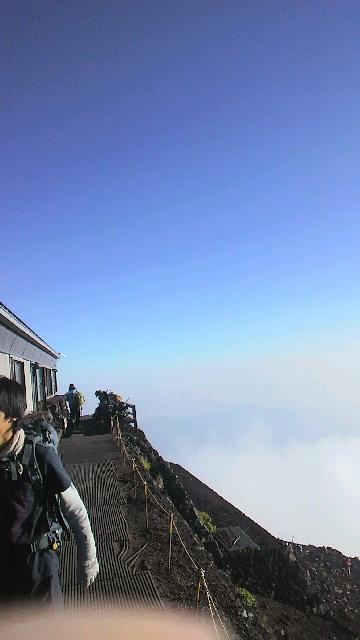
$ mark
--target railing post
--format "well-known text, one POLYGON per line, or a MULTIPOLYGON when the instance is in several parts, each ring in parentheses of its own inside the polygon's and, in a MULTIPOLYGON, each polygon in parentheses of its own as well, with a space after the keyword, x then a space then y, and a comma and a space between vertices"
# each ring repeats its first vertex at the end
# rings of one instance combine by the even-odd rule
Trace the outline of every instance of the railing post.
POLYGON ((123 470, 125 474, 126 466, 126 456, 125 447, 124 443, 122 443, 123 447, 122 445, 123 462, 123 470))
POLYGON ((137 429, 138 429, 137 421, 136 410, 136 406, 134 405, 132 405, 133 414, 134 422, 134 428, 137 429))
POLYGON ((134 497, 136 497, 136 487, 137 489, 136 480, 136 471, 135 458, 133 458, 132 461, 133 476, 134 488, 134 497))
POLYGON ((150 530, 149 529, 149 525, 148 508, 148 485, 146 480, 144 484, 145 503, 145 509, 146 527, 146 531, 150 530))
POLYGON ((199 574, 197 586, 196 591, 196 598, 195 602, 196 608, 196 616, 198 613, 198 611, 200 603, 200 597, 203 579, 203 577, 201 572, 200 570, 199 574))
POLYGON ((169 531, 169 543, 168 562, 168 569, 170 572, 171 566, 172 546, 172 540, 173 528, 174 518, 173 513, 170 514, 169 531))

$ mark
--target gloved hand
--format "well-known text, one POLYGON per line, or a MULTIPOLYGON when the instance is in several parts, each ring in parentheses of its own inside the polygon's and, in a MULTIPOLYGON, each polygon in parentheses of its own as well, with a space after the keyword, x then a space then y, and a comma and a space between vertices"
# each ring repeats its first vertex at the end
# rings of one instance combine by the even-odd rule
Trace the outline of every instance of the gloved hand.
POLYGON ((78 563, 77 570, 77 581, 83 588, 87 589, 95 580, 99 572, 99 566, 96 556, 93 560, 89 560, 78 563))

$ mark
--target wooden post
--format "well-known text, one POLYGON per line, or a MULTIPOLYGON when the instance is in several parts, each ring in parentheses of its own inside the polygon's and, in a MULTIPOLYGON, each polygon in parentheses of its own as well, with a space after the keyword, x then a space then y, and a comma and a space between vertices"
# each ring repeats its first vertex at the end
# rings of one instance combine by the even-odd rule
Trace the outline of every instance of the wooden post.
POLYGON ((136 497, 136 487, 137 489, 136 482, 136 473, 135 462, 135 458, 133 458, 132 461, 133 474, 134 488, 134 497, 136 497))
POLYGON ((137 421, 136 410, 136 406, 134 405, 132 405, 133 412, 134 424, 134 428, 137 429, 138 429, 137 421))
POLYGON ((168 563, 168 569, 170 572, 171 566, 172 546, 172 542, 173 526, 174 518, 173 513, 170 514, 169 533, 169 544, 168 563))
POLYGON ((148 508, 148 485, 146 481, 145 481, 144 485, 145 503, 145 511, 146 527, 146 531, 150 530, 149 529, 149 525, 148 508))

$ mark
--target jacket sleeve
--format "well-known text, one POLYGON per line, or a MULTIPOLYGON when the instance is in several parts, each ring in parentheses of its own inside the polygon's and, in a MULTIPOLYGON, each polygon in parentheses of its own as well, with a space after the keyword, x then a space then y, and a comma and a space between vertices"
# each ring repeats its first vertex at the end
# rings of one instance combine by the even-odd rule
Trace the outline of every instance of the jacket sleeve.
POLYGON ((99 571, 96 553, 96 549, 94 537, 92 532, 88 515, 85 507, 74 485, 72 483, 71 486, 60 494, 60 500, 62 511, 74 534, 77 546, 78 568, 78 580, 84 587, 88 587, 95 579, 99 571))

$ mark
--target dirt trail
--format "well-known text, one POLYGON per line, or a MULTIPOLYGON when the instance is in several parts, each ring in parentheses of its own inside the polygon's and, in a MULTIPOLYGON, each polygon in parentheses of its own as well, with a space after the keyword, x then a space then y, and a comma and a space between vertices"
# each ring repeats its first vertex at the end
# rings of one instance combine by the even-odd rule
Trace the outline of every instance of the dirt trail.
POLYGON ((76 585, 76 546, 73 538, 66 542, 62 551, 60 563, 61 571, 61 579, 66 607, 97 608, 117 607, 121 605, 134 609, 149 607, 153 609, 164 608, 156 588, 150 571, 137 569, 136 561, 142 549, 132 549, 127 520, 123 513, 129 489, 128 479, 121 477, 119 461, 120 455, 110 435, 85 436, 81 431, 81 425, 79 432, 61 442, 60 453, 64 464, 71 476, 88 510, 97 545, 100 570, 98 578, 87 591, 76 585))

